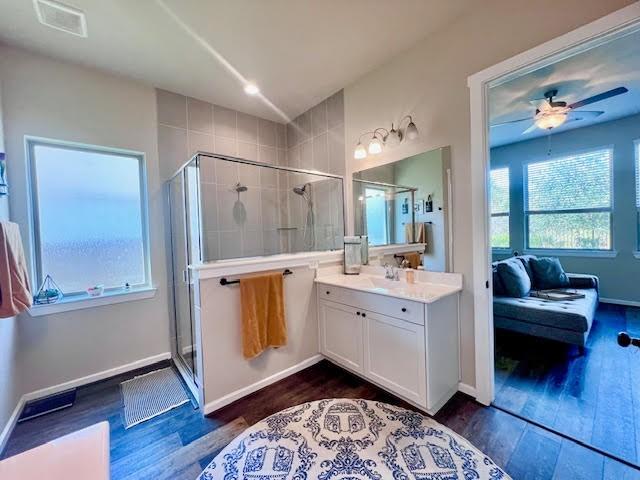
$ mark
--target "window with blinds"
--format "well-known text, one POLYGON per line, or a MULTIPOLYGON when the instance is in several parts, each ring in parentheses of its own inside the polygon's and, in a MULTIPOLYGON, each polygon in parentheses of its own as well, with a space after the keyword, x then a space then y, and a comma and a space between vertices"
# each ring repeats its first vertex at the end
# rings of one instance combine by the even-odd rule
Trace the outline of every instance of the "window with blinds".
POLYGON ((528 248, 541 249, 602 250, 611 250, 612 180, 612 149, 599 149, 591 151, 528 164, 526 168, 526 192, 525 208, 528 248))
POLYGON ((491 244, 492 248, 509 248, 510 244, 509 219, 510 202, 509 191, 509 168, 505 167, 490 170, 490 193, 491 215, 491 244))

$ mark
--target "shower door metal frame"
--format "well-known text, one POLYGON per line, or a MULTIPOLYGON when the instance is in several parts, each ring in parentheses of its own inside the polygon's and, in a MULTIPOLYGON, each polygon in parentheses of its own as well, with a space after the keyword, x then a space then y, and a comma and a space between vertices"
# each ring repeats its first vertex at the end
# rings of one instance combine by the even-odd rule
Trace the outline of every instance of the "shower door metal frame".
MULTIPOLYGON (((364 180, 362 179, 352 178, 352 182, 354 182, 372 185, 379 186, 387 188, 401 189, 403 190, 394 191, 393 193, 394 195, 411 192, 411 223, 415 225, 415 192, 418 191, 418 188, 401 185, 382 182, 364 180)), ((416 238, 415 227, 412 230, 412 243, 417 243, 416 238)))
POLYGON ((176 367, 196 399, 199 398, 198 391, 198 384, 195 366, 195 361, 192 353, 192 368, 187 364, 180 349, 180 343, 178 339, 178 306, 175 281, 179 278, 179 281, 185 282, 188 286, 190 327, 191 339, 195 349, 195 325, 194 306, 192 301, 190 265, 190 249, 187 219, 186 168, 189 164, 185 164, 180 171, 175 174, 166 182, 167 188, 167 200, 169 220, 171 251, 172 287, 174 323, 173 342, 175 342, 175 355, 173 357, 176 367), (182 192, 181 199, 183 222, 184 227, 181 233, 184 237, 184 253, 185 262, 184 269, 177 278, 175 271, 176 261, 176 246, 174 242, 172 203, 172 181, 181 173, 181 180, 182 192))

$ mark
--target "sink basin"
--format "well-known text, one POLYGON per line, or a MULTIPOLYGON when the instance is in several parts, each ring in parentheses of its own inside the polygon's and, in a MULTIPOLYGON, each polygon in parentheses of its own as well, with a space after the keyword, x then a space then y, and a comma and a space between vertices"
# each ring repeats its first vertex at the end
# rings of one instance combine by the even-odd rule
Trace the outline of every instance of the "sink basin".
POLYGON ((391 296, 411 299, 429 303, 460 290, 459 288, 453 286, 419 282, 410 284, 403 280, 397 281, 370 275, 349 276, 345 275, 334 275, 324 278, 319 278, 317 282, 343 286, 343 287, 366 291, 391 296))

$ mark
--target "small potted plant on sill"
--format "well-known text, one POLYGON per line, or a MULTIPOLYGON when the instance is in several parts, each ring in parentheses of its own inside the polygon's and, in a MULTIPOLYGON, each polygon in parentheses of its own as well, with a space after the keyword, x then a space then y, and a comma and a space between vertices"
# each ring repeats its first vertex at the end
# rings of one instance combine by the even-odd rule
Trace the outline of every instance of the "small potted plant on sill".
POLYGON ((62 292, 50 275, 46 275, 46 276, 34 298, 34 303, 37 305, 43 305, 52 304, 58 302, 63 296, 62 292))

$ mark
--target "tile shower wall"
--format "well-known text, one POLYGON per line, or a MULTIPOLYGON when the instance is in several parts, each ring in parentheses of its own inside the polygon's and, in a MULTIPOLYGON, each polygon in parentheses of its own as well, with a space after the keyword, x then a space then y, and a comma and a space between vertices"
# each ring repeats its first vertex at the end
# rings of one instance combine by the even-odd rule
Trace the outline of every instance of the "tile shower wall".
MULTIPOLYGON (((321 171, 343 176, 345 172, 344 123, 344 100, 343 91, 341 90, 302 114, 287 125, 287 164, 297 168, 321 171)), ((315 250, 341 249, 343 245, 344 228, 343 195, 340 182, 333 180, 321 180, 310 178, 290 177, 298 185, 307 181, 312 184, 312 200, 321 199, 323 201, 314 201, 315 250)), ((298 228, 290 233, 292 246, 298 251, 304 249, 303 240, 303 229, 306 223, 306 206, 300 197, 294 194, 291 189, 294 185, 290 185, 288 196, 291 221, 298 228)))
MULTIPOLYGON (((203 261, 289 252, 288 233, 280 227, 288 223, 288 196, 289 180, 274 170, 211 159, 201 162, 201 190, 203 222, 203 261), (245 192, 237 193, 235 188, 238 183, 248 188, 245 192)), ((286 165, 287 149, 285 125, 246 114, 171 92, 157 89, 158 124, 158 143, 161 174, 164 180, 169 178, 197 151, 213 152, 278 165, 286 165)))

